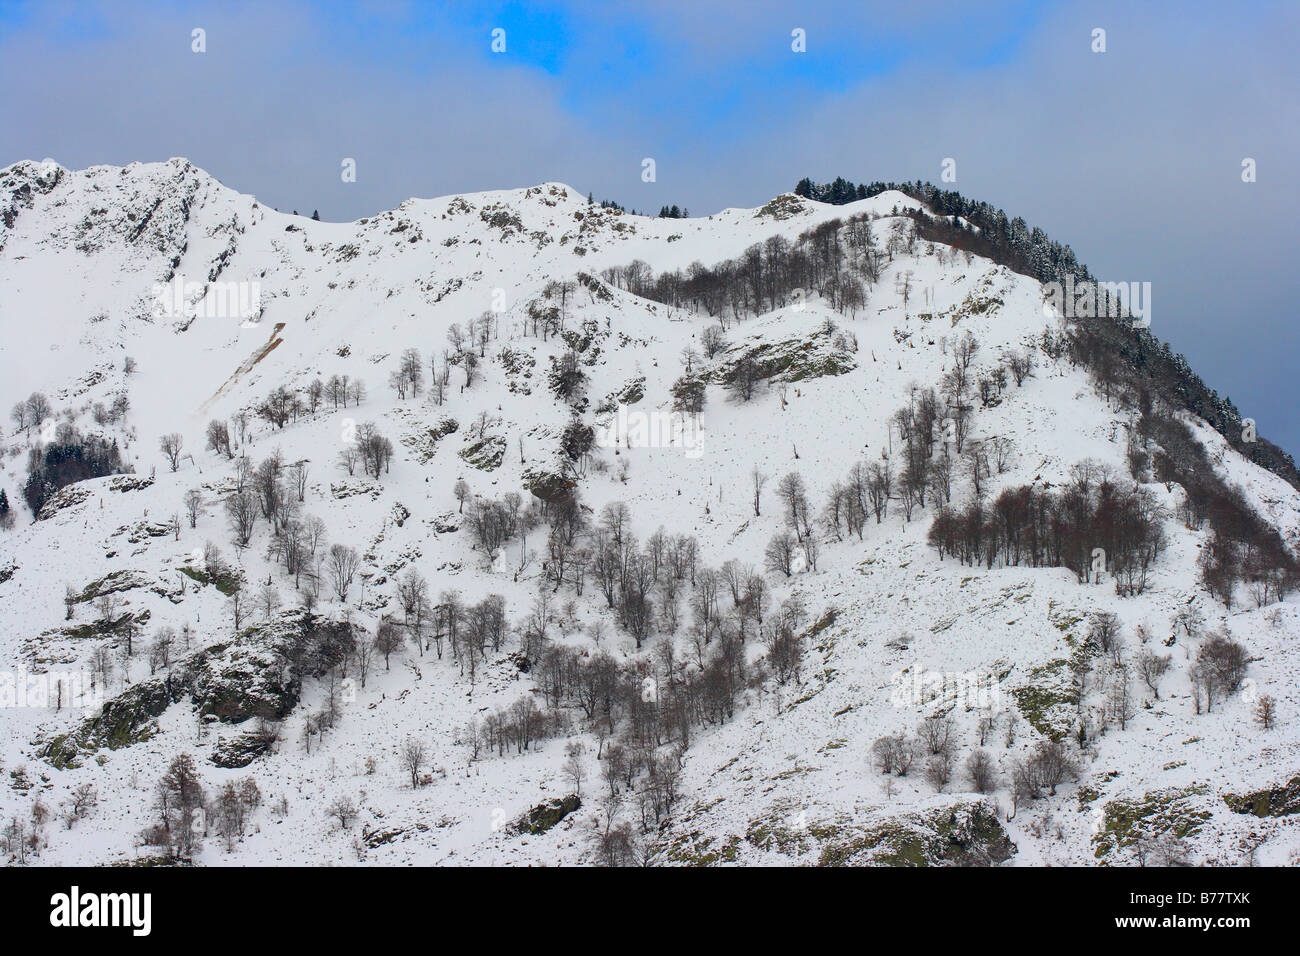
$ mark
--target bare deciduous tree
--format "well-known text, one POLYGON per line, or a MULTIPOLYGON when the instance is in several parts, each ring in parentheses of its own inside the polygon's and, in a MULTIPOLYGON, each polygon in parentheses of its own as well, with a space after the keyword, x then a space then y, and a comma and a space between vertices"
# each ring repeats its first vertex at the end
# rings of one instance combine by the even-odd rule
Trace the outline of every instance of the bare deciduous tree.
POLYGON ((178 470, 180 457, 183 445, 183 437, 178 433, 167 433, 160 438, 159 447, 168 460, 172 473, 178 470))
POLYGON ((410 776, 413 790, 420 786, 420 774, 426 759, 426 749, 424 744, 416 738, 408 737, 403 746, 401 756, 403 765, 410 776))
POLYGON ((359 556, 355 548, 348 547, 341 544, 335 544, 330 549, 328 561, 332 581, 338 600, 345 601, 359 564, 359 556))
POLYGON ((195 528, 203 500, 201 492, 197 489, 190 489, 185 494, 183 500, 185 511, 191 528, 195 528))
POLYGON ((976 792, 983 794, 991 793, 995 786, 996 770, 989 754, 981 749, 972 752, 966 760, 966 772, 970 779, 972 787, 976 792))

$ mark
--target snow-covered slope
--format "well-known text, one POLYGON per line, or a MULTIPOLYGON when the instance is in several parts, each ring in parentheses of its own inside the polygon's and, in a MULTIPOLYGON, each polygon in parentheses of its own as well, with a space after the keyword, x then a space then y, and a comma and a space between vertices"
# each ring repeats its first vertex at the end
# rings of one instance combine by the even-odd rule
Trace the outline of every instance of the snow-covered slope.
MULTIPOLYGON (((751 245, 865 213, 880 244, 915 201, 897 192, 841 207, 783 196, 765 207, 685 220, 639 218, 594 206, 562 183, 417 201, 355 224, 324 223, 271 211, 184 161, 71 171, 27 162, 0 171, 0 397, 7 407, 40 390, 60 420, 117 439, 133 476, 96 478, 64 489, 36 522, 21 504, 28 448, 53 435, 49 426, 7 427, 1 482, 19 517, 0 537, 0 666, 14 673, 91 675, 127 718, 114 736, 81 734, 93 713, 17 699, 0 711, 0 811, 39 832, 37 863, 110 863, 161 852, 139 836, 162 819, 155 787, 179 753, 193 754, 209 798, 197 863, 595 863, 597 834, 625 821, 640 852, 658 863, 920 862, 1132 863, 1132 818, 1185 835, 1194 861, 1235 865, 1260 836, 1259 860, 1289 864, 1300 849, 1292 817, 1236 813, 1234 797, 1285 784, 1299 773, 1296 603, 1225 608, 1199 586, 1196 566, 1206 535, 1175 518, 1183 491, 1175 482, 1146 485, 1166 511, 1166 542, 1144 593, 1126 598, 1061 568, 965 567, 926 544, 933 507, 868 521, 861 539, 817 529, 818 560, 764 575, 769 618, 795 594, 805 607, 799 676, 784 681, 764 668, 765 640, 750 633, 741 651, 751 666, 728 719, 691 723, 688 748, 670 734, 646 751, 681 768, 670 812, 656 820, 646 767, 611 787, 603 777, 612 740, 629 740, 565 698, 550 734, 519 752, 470 747, 468 728, 530 696, 551 712, 539 675, 538 594, 547 595, 546 644, 572 649, 580 662, 611 654, 654 704, 660 683, 697 673, 719 650, 694 636, 687 584, 675 633, 658 620, 639 650, 590 575, 581 591, 546 581, 547 527, 510 539, 491 561, 472 538, 456 482, 484 500, 519 493, 561 470, 560 438, 575 412, 551 387, 552 363, 574 347, 587 378, 580 420, 600 427, 624 413, 669 416, 683 358, 716 319, 633 295, 599 277, 641 259, 655 274, 740 257, 751 245), (467 605, 502 594, 512 632, 471 666, 432 645, 377 656, 362 687, 355 661, 305 677, 299 694, 275 695, 285 662, 256 642, 300 619, 304 599, 260 519, 247 549, 235 549, 222 500, 235 488, 237 462, 204 447, 209 421, 233 422, 283 385, 305 397, 314 379, 363 379, 366 395, 302 412, 280 428, 252 413, 236 454, 304 464, 300 513, 322 518, 327 542, 357 549, 361 570, 345 601, 325 579, 311 611, 375 634, 384 618, 406 621, 397 584, 413 568, 427 580, 432 604, 453 589, 467 605), (1114 611, 1131 655, 1147 642, 1172 660, 1156 696, 1135 679, 1132 714, 1077 741, 1070 715, 1090 710, 1069 702, 1070 668, 1096 611, 1114 611), (954 718, 958 760, 950 783, 879 773, 871 745, 939 711, 954 718), (1251 655, 1244 685, 1200 714, 1188 678, 1203 635, 1220 629, 1251 655), (257 721, 239 701, 196 705, 194 673, 214 692, 286 703, 276 743, 242 768, 216 766, 257 721), (1059 727, 1079 772, 1036 801, 1013 800, 1010 771, 1059 727), (441 404, 428 386, 430 357, 443 368, 451 325, 466 327, 486 313, 493 322, 470 386, 457 359, 441 404), (264 796, 236 840, 217 838, 218 790, 251 776, 264 796), (394 443, 394 460, 375 478, 338 461, 368 421, 394 443), (540 834, 509 825, 549 799, 575 792, 574 760, 585 768, 580 807, 540 834), (230 597, 201 570, 211 541, 244 584, 243 638, 236 639, 230 597), (1002 772, 989 795, 974 794, 961 762, 981 745, 1002 772), (419 349, 425 383, 403 398, 387 382, 406 349, 419 349), (99 594, 140 623, 128 658, 121 633, 105 633, 99 594), (89 782, 98 803, 68 827, 56 815, 89 782), (244 312, 215 306, 224 282, 257 304, 244 312), (532 316, 559 307, 564 333, 538 334, 532 316), (148 651, 166 627, 177 632, 166 664, 148 651), (425 745, 414 785, 403 756, 409 740, 425 745), (175 471, 158 445, 171 432, 184 439, 175 471), (1259 696, 1275 700, 1275 729, 1256 723, 1259 696), (123 392, 130 408, 118 421, 94 421, 123 392), (1204 620, 1192 637, 1176 621, 1190 605, 1204 620), (193 529, 181 503, 190 488, 202 494, 193 529), (268 581, 281 605, 257 607, 268 581), (313 734, 320 713, 334 709, 333 726, 313 734), (57 817, 33 827, 37 801, 57 817), (553 282, 573 282, 560 303, 553 282)), ((979 340, 978 371, 1024 349, 1036 355, 1035 373, 972 416, 971 439, 1007 439, 1011 452, 984 488, 1061 486, 1085 458, 1126 477, 1130 413, 1107 402, 1082 369, 1040 353, 1041 337, 1062 327, 1044 314, 1041 285, 984 259, 923 242, 892 250, 863 307, 845 316, 819 295, 731 324, 712 371, 741 355, 783 350, 808 361, 742 402, 713 381, 690 446, 596 448, 576 484, 593 526, 608 503, 626 502, 633 535, 694 535, 702 568, 735 561, 762 574, 767 542, 784 528, 777 479, 798 472, 817 511, 854 464, 897 453, 893 413, 951 369, 959 336, 979 340), (753 469, 770 476, 754 515, 753 469)), ((1215 465, 1293 545, 1300 530, 1300 493, 1189 419, 1215 465)), ((953 501, 970 497, 970 477, 956 471, 953 501)))

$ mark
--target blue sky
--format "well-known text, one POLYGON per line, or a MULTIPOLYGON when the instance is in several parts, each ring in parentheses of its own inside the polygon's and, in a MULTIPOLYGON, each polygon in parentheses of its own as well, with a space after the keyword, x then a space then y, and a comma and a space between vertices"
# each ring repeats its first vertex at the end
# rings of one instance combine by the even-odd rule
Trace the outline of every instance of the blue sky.
POLYGON ((70 167, 186 156, 231 186, 276 206, 343 220, 366 216, 408 198, 560 180, 643 211, 676 202, 699 214, 762 203, 802 178, 938 180, 942 159, 956 158, 958 191, 999 205, 1069 243, 1102 279, 1153 282, 1153 332, 1183 351, 1203 377, 1289 450, 1300 451, 1296 365, 1300 344, 1290 280, 1300 184, 1296 177, 1300 75, 1293 63, 1300 22, 1295 3, 1083 3, 916 0, 907 3, 632 0, 621 2, 65 3, 0 0, 0 163, 51 157, 70 167), (343 185, 337 173, 342 157, 357 158, 358 181, 343 185), (1258 163, 1258 182, 1242 184, 1239 163, 1248 155, 1258 163), (189 35, 196 26, 207 32, 207 53, 192 54, 189 35), (641 159, 656 159, 657 183, 641 182, 641 159), (1091 51, 1092 29, 1106 29, 1106 53, 1091 51), (790 50, 795 28, 806 31, 807 52, 790 50), (496 28, 506 30, 506 53, 490 50, 496 28))

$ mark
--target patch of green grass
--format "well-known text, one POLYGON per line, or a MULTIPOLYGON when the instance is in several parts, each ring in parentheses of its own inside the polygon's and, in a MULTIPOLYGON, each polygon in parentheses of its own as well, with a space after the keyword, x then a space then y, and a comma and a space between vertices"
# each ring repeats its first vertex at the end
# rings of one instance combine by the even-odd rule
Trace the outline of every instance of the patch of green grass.
POLYGON ((1001 863, 1012 856, 1016 849, 1007 836, 993 810, 983 803, 958 805, 940 810, 906 815, 870 827, 857 829, 841 828, 823 848, 818 862, 822 866, 875 865, 911 867, 1001 863))
POLYGON ((795 767, 778 773, 769 779, 774 780, 782 780, 789 779, 807 774, 821 769, 813 766, 804 766, 802 767, 795 767))
POLYGON ((1057 610, 1055 600, 1050 600, 1047 615, 1049 621, 1053 626, 1064 634, 1068 634, 1074 627, 1085 619, 1083 613, 1076 609, 1069 609, 1057 610))
POLYGON ((219 592, 228 597, 240 590, 242 586, 242 582, 237 573, 229 570, 222 569, 211 575, 204 570, 187 565, 183 565, 178 570, 183 574, 200 584, 205 586, 210 584, 216 587, 219 592))
POLYGON ((514 830, 518 833, 537 835, 546 832, 561 822, 565 817, 581 808, 582 804, 580 797, 572 794, 562 798, 556 798, 536 806, 515 823, 514 830))
POLYGON ((682 865, 700 867, 715 865, 726 862, 736 862, 740 840, 735 834, 720 838, 715 849, 715 838, 705 837, 697 830, 676 839, 665 851, 665 857, 671 862, 682 865))
POLYGON ((1238 813, 1251 813, 1258 817, 1281 817, 1300 813, 1300 776, 1295 776, 1285 783, 1266 789, 1240 795, 1228 793, 1223 798, 1228 807, 1238 813))
POLYGON ((1073 708, 1078 705, 1077 695, 1067 682, 1064 673, 1068 668, 1069 661, 1063 658, 1054 660, 1033 669, 1029 676, 1030 683, 1011 691, 1023 716, 1039 733, 1054 740, 1060 740, 1069 734, 1074 722, 1073 708))
POLYGON ((488 435, 466 445, 459 453, 460 457, 469 464, 481 470, 491 471, 500 467, 506 451, 506 439, 499 435, 488 435))
POLYGON ((751 362, 758 379, 772 379, 778 377, 787 382, 796 382, 820 377, 846 374, 857 367, 857 362, 851 353, 836 348, 828 332, 818 331, 803 339, 791 339, 774 342, 765 342, 747 347, 737 347, 731 350, 728 360, 720 364, 713 376, 721 384, 731 383, 736 377, 742 358, 751 362))
POLYGON ((1142 832, 1155 839, 1169 832, 1183 838, 1198 832, 1211 815, 1208 811, 1195 809, 1194 799, 1208 792, 1206 785, 1195 785, 1187 788, 1172 788, 1148 792, 1141 799, 1111 801, 1105 805, 1101 827, 1093 838, 1094 854, 1099 859, 1104 859, 1116 850, 1132 846, 1142 832))
POLYGON ((770 217, 779 221, 789 218, 802 212, 805 208, 804 203, 797 197, 792 194, 784 194, 773 199, 756 211, 755 218, 770 217))

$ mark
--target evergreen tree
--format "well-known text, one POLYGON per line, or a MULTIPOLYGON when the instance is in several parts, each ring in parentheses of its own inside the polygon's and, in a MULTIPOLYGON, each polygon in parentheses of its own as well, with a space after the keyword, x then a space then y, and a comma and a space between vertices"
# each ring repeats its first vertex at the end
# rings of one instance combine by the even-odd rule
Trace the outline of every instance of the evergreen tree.
POLYGON ((10 511, 10 507, 6 492, 4 489, 0 489, 0 518, 10 511))
POLYGON ((320 221, 319 211, 313 211, 311 218, 315 221, 320 221))

